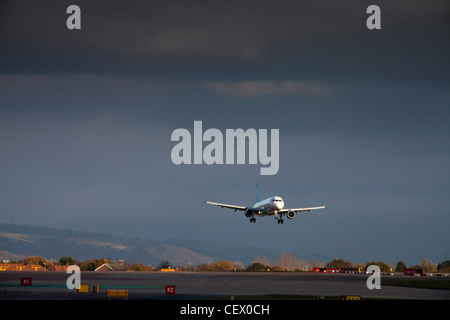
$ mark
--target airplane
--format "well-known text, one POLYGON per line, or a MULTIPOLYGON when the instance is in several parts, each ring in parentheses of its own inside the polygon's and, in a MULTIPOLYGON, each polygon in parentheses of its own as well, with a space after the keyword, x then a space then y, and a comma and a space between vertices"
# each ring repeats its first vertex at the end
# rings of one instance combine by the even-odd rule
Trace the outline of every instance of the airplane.
POLYGON ((244 211, 245 216, 250 219, 250 223, 256 223, 255 215, 260 217, 269 216, 276 216, 273 218, 277 219, 278 224, 283 224, 283 214, 289 219, 294 219, 298 212, 301 212, 327 208, 325 206, 302 208, 284 209, 284 202, 282 198, 278 196, 274 196, 261 201, 260 200, 258 183, 257 186, 257 203, 250 207, 248 206, 241 206, 205 201, 205 203, 214 205, 219 206, 223 208, 227 208, 234 209, 236 213, 236 211, 244 211))

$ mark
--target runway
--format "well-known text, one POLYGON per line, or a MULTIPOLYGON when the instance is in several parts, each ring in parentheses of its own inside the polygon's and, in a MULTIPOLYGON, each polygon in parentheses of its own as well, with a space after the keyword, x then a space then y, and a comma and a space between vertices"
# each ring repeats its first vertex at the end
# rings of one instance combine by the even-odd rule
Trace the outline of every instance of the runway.
POLYGON ((63 272, 0 272, 0 300, 102 300, 106 299, 106 289, 117 289, 128 290, 130 300, 155 299, 191 299, 230 298, 234 296, 293 295, 316 297, 323 297, 347 295, 358 296, 362 298, 440 300, 450 300, 450 290, 413 288, 382 285, 391 278, 418 281, 450 281, 450 277, 435 277, 431 279, 427 277, 409 277, 401 275, 387 276, 381 276, 381 289, 368 290, 366 283, 369 276, 361 274, 333 274, 306 272, 160 272, 81 272, 81 284, 89 284, 91 288, 89 293, 78 293, 74 290, 69 290, 66 286, 67 279, 70 275, 63 272), (20 286, 20 280, 23 276, 32 278, 32 286, 20 286), (166 285, 175 286, 175 295, 166 295, 166 285), (100 293, 92 293, 92 287, 97 283, 100 288, 100 293))

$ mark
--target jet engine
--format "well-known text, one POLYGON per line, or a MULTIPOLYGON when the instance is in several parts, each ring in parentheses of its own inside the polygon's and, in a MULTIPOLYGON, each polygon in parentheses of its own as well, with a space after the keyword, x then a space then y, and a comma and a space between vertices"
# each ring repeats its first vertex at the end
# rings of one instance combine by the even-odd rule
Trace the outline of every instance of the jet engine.
POLYGON ((296 214, 294 211, 288 211, 286 214, 286 215, 288 219, 292 219, 295 218, 296 214))
POLYGON ((253 215, 252 211, 250 210, 245 210, 245 215, 247 218, 251 218, 253 215))

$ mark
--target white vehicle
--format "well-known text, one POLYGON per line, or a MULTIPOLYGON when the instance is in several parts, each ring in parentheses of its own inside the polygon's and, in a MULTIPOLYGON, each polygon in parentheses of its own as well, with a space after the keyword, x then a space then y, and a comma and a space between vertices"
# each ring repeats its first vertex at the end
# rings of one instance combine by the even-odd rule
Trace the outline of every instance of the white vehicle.
POLYGON ((245 216, 250 219, 250 223, 255 223, 256 221, 255 215, 260 217, 269 216, 275 216, 275 219, 277 219, 278 224, 283 224, 283 215, 285 214, 288 219, 293 219, 300 212, 326 208, 326 206, 312 207, 304 208, 300 208, 284 209, 284 202, 282 198, 278 196, 274 196, 264 200, 260 202, 259 195, 259 189, 257 184, 257 202, 252 206, 240 206, 220 203, 205 201, 205 203, 214 205, 219 206, 223 208, 228 208, 245 212, 245 216))

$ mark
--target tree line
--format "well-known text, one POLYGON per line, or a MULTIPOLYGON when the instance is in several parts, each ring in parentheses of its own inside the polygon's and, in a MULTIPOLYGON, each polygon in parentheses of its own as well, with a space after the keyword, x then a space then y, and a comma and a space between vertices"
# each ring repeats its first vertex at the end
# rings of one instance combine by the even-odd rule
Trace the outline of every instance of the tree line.
MULTIPOLYGON (((155 267, 136 262, 130 262, 121 264, 121 270, 140 271, 157 271, 162 269, 173 268, 182 271, 250 271, 254 272, 271 271, 279 272, 284 271, 311 271, 315 268, 359 268, 365 271, 369 265, 376 265, 380 267, 381 272, 403 272, 405 268, 418 269, 423 269, 425 273, 440 272, 450 272, 450 259, 437 264, 425 258, 420 265, 414 265, 408 266, 402 261, 398 261, 395 266, 382 261, 370 261, 366 263, 352 263, 346 260, 337 258, 325 264, 319 261, 310 261, 300 260, 291 254, 284 253, 276 260, 272 262, 266 257, 258 257, 246 267, 240 262, 234 262, 227 260, 221 260, 205 264, 193 265, 182 265, 174 266, 168 261, 162 261, 159 265, 155 267)), ((82 271, 93 271, 104 263, 105 259, 90 259, 83 261, 78 261, 68 256, 63 256, 57 261, 50 261, 38 256, 30 256, 13 263, 41 265, 40 266, 49 269, 53 264, 65 266, 77 264, 82 271)), ((118 264, 110 260, 110 264, 116 265, 118 264)))
POLYGON ((364 264, 352 264, 351 262, 341 259, 335 259, 325 265, 326 268, 346 268, 357 267, 366 270, 368 266, 373 265, 377 265, 380 269, 381 272, 403 272, 406 268, 413 269, 423 269, 425 273, 442 272, 450 272, 450 260, 444 261, 438 264, 434 263, 430 260, 424 259, 420 265, 415 265, 407 266, 405 262, 401 261, 397 262, 396 267, 388 263, 380 261, 370 261, 364 264))

